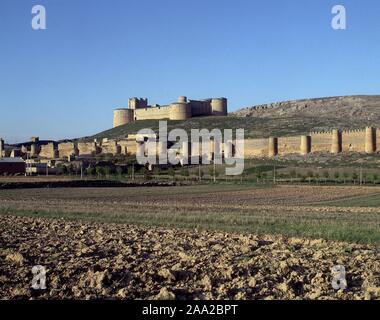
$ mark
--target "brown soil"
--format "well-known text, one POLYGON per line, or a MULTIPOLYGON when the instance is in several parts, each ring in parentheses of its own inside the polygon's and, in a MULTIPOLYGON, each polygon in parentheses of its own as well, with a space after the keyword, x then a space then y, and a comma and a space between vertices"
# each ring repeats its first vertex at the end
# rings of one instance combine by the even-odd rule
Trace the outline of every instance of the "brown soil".
POLYGON ((371 246, 291 238, 231 234, 121 225, 71 222, 36 218, 1 216, 0 221, 0 299, 36 298, 49 299, 94 299, 98 298, 117 299, 289 299, 367 299, 379 297, 380 277, 380 254, 371 246), (35 264, 47 267, 47 289, 42 291, 30 289, 32 277, 31 269, 35 264), (333 290, 331 283, 332 278, 331 267, 343 264, 347 271, 348 289, 339 291, 333 290))

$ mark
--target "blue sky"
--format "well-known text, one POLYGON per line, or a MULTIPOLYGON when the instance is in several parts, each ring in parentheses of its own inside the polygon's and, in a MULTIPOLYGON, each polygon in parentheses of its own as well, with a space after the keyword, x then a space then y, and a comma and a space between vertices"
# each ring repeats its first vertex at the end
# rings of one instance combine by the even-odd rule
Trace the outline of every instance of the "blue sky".
POLYGON ((34 135, 54 139, 78 137, 95 133, 112 127, 112 109, 126 105, 130 96, 148 97, 150 102, 162 104, 174 101, 180 94, 196 99, 223 95, 229 99, 229 110, 251 105, 300 98, 355 94, 380 94, 380 1, 376 0, 198 0, 0 0, 0 135, 12 142, 19 141, 34 135), (347 12, 347 30, 339 31, 331 29, 331 8, 337 4, 345 5, 347 12), (47 30, 36 31, 31 28, 32 6, 38 4, 45 5, 47 13, 47 30))

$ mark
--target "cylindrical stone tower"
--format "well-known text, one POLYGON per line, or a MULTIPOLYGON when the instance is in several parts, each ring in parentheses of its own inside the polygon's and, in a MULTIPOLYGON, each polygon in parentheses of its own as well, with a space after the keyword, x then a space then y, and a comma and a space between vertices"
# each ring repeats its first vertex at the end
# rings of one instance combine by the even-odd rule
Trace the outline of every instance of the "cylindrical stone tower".
POLYGON ((274 137, 270 137, 268 141, 268 156, 270 157, 274 157, 274 156, 278 155, 278 138, 274 137))
POLYGON ((191 107, 189 103, 179 102, 178 102, 170 105, 170 120, 185 120, 189 118, 191 118, 192 114, 191 113, 191 107))
POLYGON ((335 153, 334 154, 342 152, 342 135, 340 131, 341 130, 337 130, 335 128, 332 132, 332 138, 331 153, 335 153))
POLYGON ((181 96, 178 98, 178 102, 181 103, 187 103, 187 97, 185 96, 181 96))
POLYGON ((212 115, 223 116, 227 116, 227 99, 225 98, 215 98, 211 100, 211 109, 212 115))
POLYGON ((301 142, 300 151, 301 155, 306 155, 310 153, 311 151, 311 136, 301 136, 301 142))
POLYGON ((365 131, 365 152, 368 153, 374 153, 376 150, 376 133, 375 129, 371 127, 367 127, 365 131))
POLYGON ((114 128, 119 126, 134 122, 134 111, 133 109, 119 108, 114 110, 114 114, 113 125, 114 128))

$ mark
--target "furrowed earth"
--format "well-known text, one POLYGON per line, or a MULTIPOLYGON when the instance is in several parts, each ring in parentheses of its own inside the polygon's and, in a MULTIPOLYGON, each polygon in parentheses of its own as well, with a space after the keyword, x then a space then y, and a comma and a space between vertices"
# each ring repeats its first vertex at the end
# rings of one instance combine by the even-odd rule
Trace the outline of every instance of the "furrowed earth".
POLYGON ((369 299, 378 294, 380 266, 380 257, 372 246, 272 236, 262 236, 231 234, 204 231, 200 232, 152 227, 72 222, 37 218, 2 216, 1 220, 0 283, 0 294, 3 299, 27 298, 84 299, 104 298, 109 299, 310 299, 369 299), (30 289, 31 269, 35 265, 44 265, 47 269, 47 289, 40 292, 30 289), (336 264, 346 266, 348 289, 337 291, 332 288, 331 268, 336 264))
POLYGON ((93 188, 35 189, 0 190, 0 299, 269 299, 380 299, 380 256, 379 252, 380 234, 380 187, 338 186, 295 186, 199 185, 182 187, 93 188), (36 264, 47 268, 47 290, 31 290, 32 268, 36 264), (344 290, 335 290, 332 286, 333 275, 330 268, 337 265, 345 266, 348 287, 344 290))

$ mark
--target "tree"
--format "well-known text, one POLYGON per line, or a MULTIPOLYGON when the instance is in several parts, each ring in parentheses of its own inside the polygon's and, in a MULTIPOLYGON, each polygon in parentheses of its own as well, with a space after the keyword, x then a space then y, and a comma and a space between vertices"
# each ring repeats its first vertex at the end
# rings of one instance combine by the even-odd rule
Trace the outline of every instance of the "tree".
POLYGON ((263 173, 261 169, 257 168, 255 170, 255 174, 257 178, 257 182, 259 182, 259 180, 263 177, 263 173))
POLYGON ((146 167, 142 167, 140 170, 140 173, 143 175, 144 179, 147 173, 147 168, 146 167))
POLYGON ((344 172, 343 174, 344 180, 344 184, 346 184, 346 180, 350 177, 349 176, 348 172, 344 172))
POLYGON ((316 181, 317 179, 317 184, 319 184, 320 175, 318 171, 315 175, 316 181))
POLYGON ((367 173, 363 173, 362 175, 363 183, 366 184, 366 182, 368 175, 367 173))
POLYGON ((376 184, 378 179, 378 174, 374 173, 376 174, 373 174, 373 183, 376 184))
POLYGON ((67 175, 68 174, 68 170, 67 166, 63 165, 62 168, 62 173, 63 175, 67 175))
POLYGON ((295 171, 294 169, 290 171, 291 183, 293 182, 293 179, 297 177, 297 174, 296 169, 295 171))
POLYGON ((182 168, 182 173, 181 171, 182 176, 186 177, 187 179, 190 175, 190 173, 188 168, 182 168))
POLYGON ((90 176, 93 176, 95 172, 95 169, 92 167, 88 167, 86 170, 86 174, 90 176))
POLYGON ((104 172, 102 167, 100 166, 96 166, 95 170, 98 177, 99 178, 103 175, 103 171, 104 172))
POLYGON ((70 164, 70 165, 66 167, 69 175, 73 174, 74 172, 74 168, 72 164, 70 164))
POLYGON ((134 176, 134 166, 133 164, 127 168, 127 173, 129 177, 133 180, 134 176))
POLYGON ((116 168, 116 172, 119 178, 120 180, 123 173, 123 168, 121 166, 117 166, 116 168))
POLYGON ((160 176, 161 175, 161 171, 160 167, 156 166, 158 167, 154 167, 153 171, 155 176, 160 176))
POLYGON ((209 173, 210 179, 210 181, 212 176, 213 178, 214 172, 214 168, 213 167, 209 167, 209 173))
POLYGON ((338 182, 340 177, 340 173, 339 172, 335 172, 334 174, 335 182, 337 183, 338 182))
POLYGON ((201 168, 199 171, 200 182, 202 180, 205 174, 203 170, 201 168))
POLYGON ((104 167, 104 172, 107 178, 109 178, 109 177, 111 173, 111 168, 109 166, 105 166, 107 167, 104 167))
POLYGON ((354 182, 354 185, 358 179, 358 175, 355 171, 352 175, 352 178, 354 182))
POLYGON ((310 169, 307 173, 308 181, 309 179, 309 184, 310 184, 312 179, 314 175, 312 171, 310 169))
POLYGON ((173 181, 175 180, 175 171, 173 167, 170 167, 168 170, 168 175, 172 177, 173 181))
POLYGON ((329 180, 329 172, 328 171, 324 171, 323 174, 323 175, 325 179, 325 183, 326 185, 328 178, 329 180))

